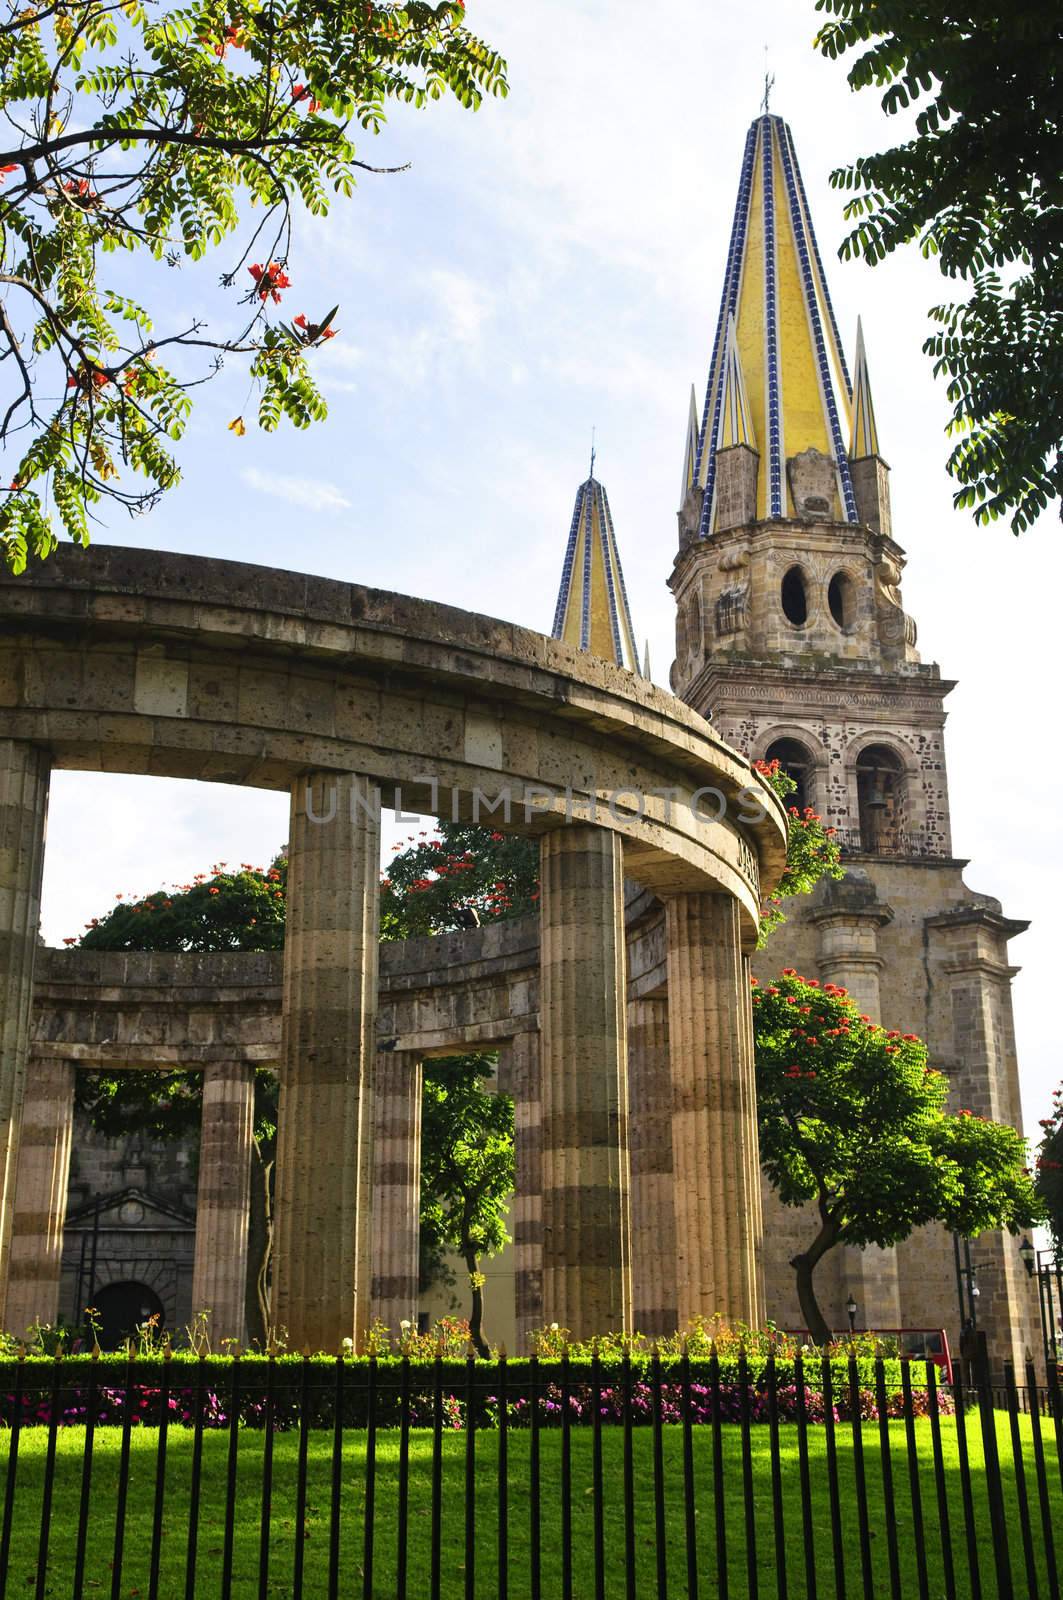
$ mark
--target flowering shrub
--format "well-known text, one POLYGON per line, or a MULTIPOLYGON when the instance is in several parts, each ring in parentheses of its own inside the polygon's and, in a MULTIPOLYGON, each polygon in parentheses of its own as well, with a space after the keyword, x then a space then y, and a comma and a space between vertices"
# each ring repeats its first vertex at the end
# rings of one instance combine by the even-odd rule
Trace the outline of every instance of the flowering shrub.
POLYGON ((1048 1223, 1056 1243, 1057 1250, 1063 1250, 1063 1084, 1054 1091, 1051 1113, 1047 1118, 1041 1119, 1042 1139, 1035 1159, 1037 1188, 1047 1215, 1048 1223))
MULTIPOLYGON (((174 1386, 165 1397, 158 1381, 129 1385, 101 1382, 92 1395, 83 1375, 59 1388, 58 1426, 84 1426, 91 1417, 96 1427, 124 1425, 128 1395, 131 1427, 158 1427, 165 1413, 171 1427, 193 1427, 198 1397, 186 1371, 173 1371, 174 1386)), ((541 1426, 560 1426, 566 1411, 572 1425, 589 1426, 595 1418, 596 1391, 583 1370, 565 1386, 549 1367, 546 1382, 538 1391, 535 1403, 541 1426)), ((744 1390, 731 1371, 719 1384, 719 1416, 722 1423, 739 1423, 747 1406, 751 1424, 768 1423, 771 1410, 766 1371, 751 1372, 744 1390)), ((818 1370, 809 1365, 803 1383, 793 1381, 793 1367, 780 1367, 776 1391, 776 1412, 781 1422, 797 1421, 803 1404, 805 1419, 812 1424, 822 1424, 828 1412, 822 1387, 808 1381, 818 1370)), ((22 1427, 49 1426, 52 1419, 51 1383, 44 1375, 17 1397, 12 1387, 0 1389, 0 1425, 10 1427, 17 1415, 22 1427)), ((299 1424, 302 1375, 298 1362, 279 1381, 276 1367, 271 1427, 286 1432, 299 1424)), ((321 1363, 307 1392, 312 1427, 332 1427, 335 1417, 334 1363, 321 1363)), ((441 1391, 442 1426, 448 1430, 464 1429, 468 1413, 463 1365, 450 1364, 441 1391)), ((270 1415, 262 1381, 243 1372, 237 1402, 240 1424, 249 1429, 265 1428, 270 1415)), ((202 1426, 210 1431, 229 1427, 232 1413, 231 1388, 215 1374, 202 1391, 202 1426)), ((516 1362, 507 1388, 506 1417, 512 1427, 530 1426, 534 1403, 525 1388, 528 1374, 525 1364, 516 1362)), ((433 1384, 422 1366, 412 1369, 409 1421, 414 1428, 432 1427, 435 1415, 433 1384)), ((604 1368, 596 1397, 603 1426, 624 1421, 625 1389, 614 1368, 604 1368)), ((379 1427, 397 1426, 401 1408, 394 1364, 382 1366, 374 1406, 379 1427)), ((714 1421, 714 1396, 710 1378, 699 1368, 692 1374, 689 1388, 691 1422, 699 1427, 714 1421)), ((631 1418, 636 1427, 653 1423, 655 1393, 643 1367, 631 1375, 631 1418)), ((344 1400, 344 1424, 364 1428, 367 1418, 364 1372, 353 1366, 344 1400)), ((684 1387, 673 1371, 660 1383, 661 1422, 674 1425, 684 1420, 684 1387)), ((839 1423, 852 1419, 852 1397, 846 1371, 832 1367, 831 1417, 839 1423)), ((501 1401, 496 1391, 476 1396, 476 1427, 498 1427, 501 1401)), ((879 1418, 875 1390, 864 1381, 858 1389, 859 1415, 866 1422, 879 1418)), ((903 1396, 891 1367, 886 1416, 903 1417, 903 1396)), ((913 1385, 912 1404, 916 1417, 930 1415, 929 1389, 913 1385)), ((937 1390, 938 1413, 951 1415, 955 1407, 950 1393, 937 1390)))

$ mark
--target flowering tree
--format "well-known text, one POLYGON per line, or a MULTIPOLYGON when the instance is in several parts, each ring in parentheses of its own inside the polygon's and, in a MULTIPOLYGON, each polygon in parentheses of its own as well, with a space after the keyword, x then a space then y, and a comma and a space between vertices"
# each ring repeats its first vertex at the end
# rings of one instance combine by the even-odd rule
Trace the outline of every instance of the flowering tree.
POLYGON ((916 1035, 884 1029, 859 1012, 844 988, 805 979, 788 968, 776 981, 764 987, 754 982, 753 1002, 761 1163, 786 1206, 815 1205, 820 1226, 808 1248, 793 1258, 802 1315, 817 1344, 827 1343, 831 1335, 816 1299, 812 1278, 819 1261, 838 1244, 890 1246, 919 1226, 936 1221, 969 1236, 994 1227, 1016 1232, 1037 1220, 1041 1210, 1026 1163, 1025 1142, 1013 1128, 975 1116, 967 1109, 947 1114, 948 1080, 928 1064, 926 1046, 916 1035))
POLYGON ((227 863, 216 863, 209 873, 196 874, 190 883, 175 884, 138 899, 117 894, 115 906, 101 918, 92 919, 79 939, 68 936, 64 944, 107 950, 168 951, 273 950, 283 947, 287 858, 282 852, 267 868, 244 863, 232 870, 227 863))
POLYGON ((461 1255, 467 1272, 471 1298, 469 1337, 481 1357, 491 1354, 484 1332, 484 1276, 480 1269, 481 1257, 498 1253, 509 1240, 506 1223, 515 1174, 513 1099, 488 1091, 484 1086, 495 1070, 492 1057, 473 1055, 425 1063, 422 1114, 422 1196, 420 1217, 422 1270, 427 1277, 442 1275, 444 1251, 454 1251, 461 1255))
POLYGON ((0 545, 12 570, 55 548, 55 518, 73 541, 87 543, 91 509, 105 498, 136 511, 151 505, 180 475, 171 448, 187 426, 191 390, 233 357, 249 362, 262 428, 276 429, 283 416, 299 428, 326 415, 311 369, 312 353, 336 332, 334 308, 302 308, 285 322, 274 311, 293 284, 292 209, 324 217, 335 195, 350 196, 359 170, 379 171, 356 154, 355 132, 377 133, 392 99, 421 106, 450 92, 466 108, 506 89, 504 62, 464 26, 464 0, 408 0, 191 0, 182 6, 151 0, 10 0, 0 30, 0 285, 0 359, 10 376, 0 417, 0 441, 23 452, 0 499, 0 545), (167 308, 157 326, 169 272, 221 248, 221 329, 167 308))
MULTIPOLYGON (((761 910, 758 948, 763 948, 770 934, 787 919, 781 903, 792 896, 810 893, 822 877, 843 878, 844 870, 840 863, 840 849, 834 827, 824 827, 821 816, 812 808, 787 805, 788 831, 785 870, 773 893, 766 898, 761 910)), ((776 759, 769 762, 757 760, 751 764, 784 803, 797 791, 797 784, 776 759)))
POLYGON ((1037 1186, 1057 1249, 1063 1252, 1063 1085, 1054 1092, 1052 1112, 1049 1117, 1041 1120, 1043 1135, 1036 1160, 1037 1186))
POLYGON ((539 897, 539 858, 537 841, 483 827, 440 822, 432 831, 410 836, 394 846, 396 852, 381 882, 381 932, 383 938, 402 938, 452 931, 475 924, 523 915, 537 909, 539 897))

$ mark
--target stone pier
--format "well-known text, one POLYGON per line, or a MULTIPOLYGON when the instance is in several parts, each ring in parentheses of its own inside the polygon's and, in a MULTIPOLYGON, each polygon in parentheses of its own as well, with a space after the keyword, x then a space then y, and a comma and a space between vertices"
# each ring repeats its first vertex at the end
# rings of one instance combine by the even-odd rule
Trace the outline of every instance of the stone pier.
POLYGON ((380 830, 379 792, 368 779, 352 774, 325 773, 297 779, 292 786, 284 979, 284 1021, 277 1159, 273 1323, 295 1349, 336 1351, 346 1337, 361 1341, 369 1321, 373 1120, 380 830))
POLYGON ((673 1152, 676 1225, 677 1312, 680 1326, 696 1315, 759 1324, 761 1312, 758 1259, 761 1239, 759 1180, 748 965, 741 952, 737 912, 733 900, 713 893, 687 893, 666 898, 669 1039, 673 1093, 673 1152))
POLYGON ((10 1254, 6 1330, 21 1338, 35 1323, 55 1325, 58 1317, 62 1250, 71 1154, 74 1094, 74 1065, 68 1061, 35 1054, 27 1081, 23 1106, 10 1254))
POLYGON ((244 1340, 254 1116, 254 1069, 240 1062, 210 1064, 204 1072, 192 1292, 193 1314, 208 1310, 211 1340, 244 1340))
MULTIPOLYGON (((879 978, 885 961, 879 950, 879 933, 893 921, 893 909, 879 902, 872 886, 852 871, 844 881, 829 882, 823 894, 823 906, 808 915, 817 936, 817 969, 825 979, 847 990, 861 1012, 880 1023, 884 1021, 879 978)), ((902 1320, 897 1247, 845 1245, 842 1266, 844 1299, 851 1295, 857 1306, 856 1321, 861 1328, 873 1330, 899 1328, 902 1320)))
POLYGON ((572 824, 544 835, 541 848, 542 1206, 543 1318, 569 1329, 575 1339, 631 1326, 630 1232, 622 853, 621 840, 607 829, 572 824))
POLYGON ((515 1188, 510 1219, 515 1253, 515 1303, 518 1355, 529 1354, 529 1335, 543 1324, 543 1303, 542 1084, 539 1033, 526 1031, 501 1044, 498 1080, 514 1098, 515 1140, 515 1188))
POLYGON ((371 1319, 387 1326, 395 1338, 404 1320, 416 1326, 419 1292, 419 1219, 423 1069, 419 1056, 404 1052, 381 1052, 376 1064, 373 1202, 373 1273, 371 1283, 371 1319))
POLYGON ((632 1276, 634 1300, 634 1324, 637 1331, 652 1337, 676 1332, 676 1234, 672 1142, 672 1096, 667 1002, 664 996, 631 1001, 628 1006, 628 1033, 632 1242, 632 1276))
POLYGON ((0 1327, 9 1326, 6 1303, 20 1124, 28 1048, 34 961, 40 918, 40 895, 51 760, 43 749, 15 740, 1 739, 0 744, 0 1327))

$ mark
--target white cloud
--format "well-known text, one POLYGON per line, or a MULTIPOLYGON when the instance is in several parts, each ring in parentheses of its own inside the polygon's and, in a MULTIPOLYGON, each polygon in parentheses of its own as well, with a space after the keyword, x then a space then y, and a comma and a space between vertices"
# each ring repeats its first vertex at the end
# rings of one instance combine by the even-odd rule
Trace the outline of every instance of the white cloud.
POLYGON ((249 487, 268 495, 312 511, 335 512, 348 509, 352 503, 336 485, 323 480, 267 472, 252 467, 242 470, 241 479, 249 487))

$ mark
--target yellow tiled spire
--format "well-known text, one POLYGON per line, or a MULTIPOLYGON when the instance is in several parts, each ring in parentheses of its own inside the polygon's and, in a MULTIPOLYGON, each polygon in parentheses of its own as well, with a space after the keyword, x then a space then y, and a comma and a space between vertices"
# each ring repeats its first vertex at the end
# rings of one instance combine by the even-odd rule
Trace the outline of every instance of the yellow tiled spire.
POLYGON ((881 454, 879 444, 874 410, 870 388, 861 320, 858 317, 851 429, 850 458, 854 460, 881 454))
POLYGON ((728 315, 724 368, 724 390, 717 449, 723 449, 737 445, 744 445, 756 450, 756 441, 737 344, 735 319, 732 313, 728 315))
POLYGON ((748 443, 760 452, 756 508, 757 518, 794 516, 785 467, 788 459, 814 447, 836 464, 835 517, 848 522, 858 521, 846 446, 850 421, 851 387, 790 130, 781 117, 764 113, 754 121, 748 132, 699 436, 696 474, 704 493, 700 534, 707 537, 715 528, 715 452, 735 442, 748 443))
POLYGON ((591 474, 577 492, 552 632, 552 637, 639 674, 638 652, 608 499, 604 486, 594 476, 594 456, 592 451, 591 474))

